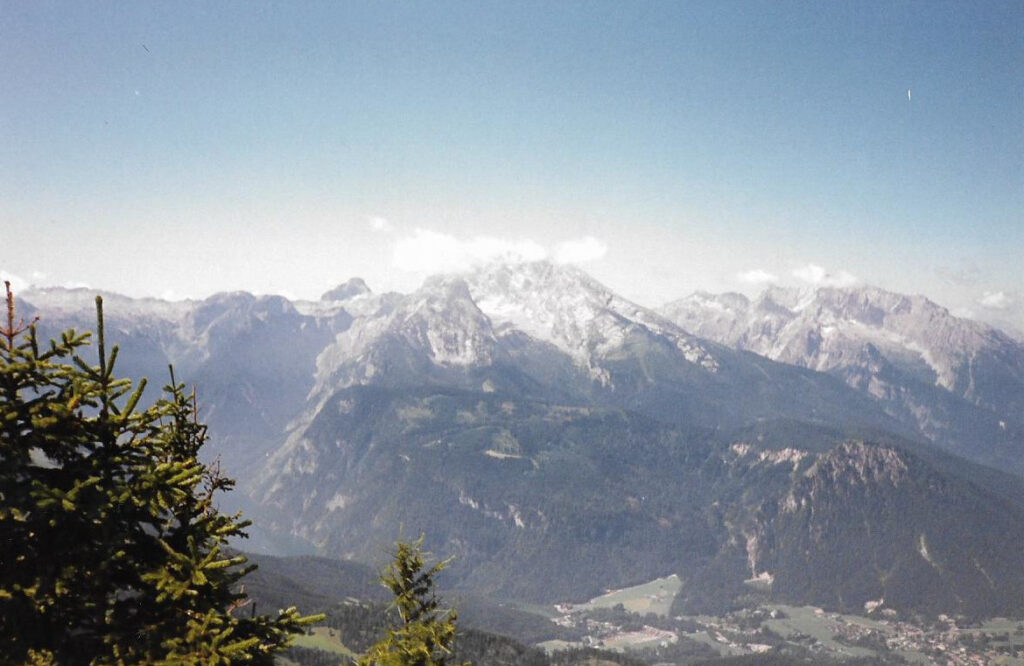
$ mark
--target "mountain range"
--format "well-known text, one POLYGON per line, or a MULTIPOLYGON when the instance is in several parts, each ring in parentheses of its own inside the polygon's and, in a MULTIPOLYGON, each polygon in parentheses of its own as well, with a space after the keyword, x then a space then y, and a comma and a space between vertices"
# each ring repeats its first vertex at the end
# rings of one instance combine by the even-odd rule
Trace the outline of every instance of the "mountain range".
MULTIPOLYGON (((685 582, 676 604, 679 610, 711 610, 768 598, 852 610, 885 606, 919 612, 1005 613, 1024 610, 1024 456, 1024 345, 995 329, 956 317, 928 300, 866 287, 809 291, 768 290, 760 296, 694 294, 655 311, 628 301, 574 267, 542 263, 486 266, 466 274, 433 277, 413 294, 373 294, 360 279, 349 280, 313 303, 239 292, 177 303, 106 295, 107 336, 121 343, 120 371, 131 376, 165 377, 167 364, 196 386, 212 436, 210 449, 240 481, 242 504, 266 537, 263 547, 283 552, 299 542, 331 556, 372 562, 400 532, 425 532, 432 551, 455 554, 453 583, 476 593, 532 601, 588 598, 601 590, 677 573, 685 582)), ((23 314, 40 314, 44 335, 69 327, 92 328, 92 291, 49 289, 24 293, 23 314)))
POLYGON ((714 295, 697 293, 664 306, 659 312, 674 322, 700 336, 776 360, 824 372, 842 379, 846 384, 876 399, 889 415, 915 427, 930 440, 963 456, 1021 472, 1021 442, 1024 438, 1024 356, 1020 342, 987 325, 951 316, 947 310, 920 296, 906 296, 868 287, 852 289, 826 288, 806 290, 771 288, 752 301, 739 294, 714 295))

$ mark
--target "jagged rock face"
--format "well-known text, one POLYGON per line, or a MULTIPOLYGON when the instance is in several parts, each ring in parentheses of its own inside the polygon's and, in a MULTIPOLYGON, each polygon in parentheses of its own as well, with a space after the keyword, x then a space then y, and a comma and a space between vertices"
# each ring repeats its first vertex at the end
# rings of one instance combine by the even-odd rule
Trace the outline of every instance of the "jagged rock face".
MULTIPOLYGON (((268 451, 281 444, 286 424, 302 411, 313 380, 314 360, 336 329, 345 327, 352 318, 342 310, 318 317, 300 313, 290 301, 279 296, 255 296, 246 292, 220 293, 202 301, 167 302, 154 299, 131 299, 115 294, 103 294, 108 344, 120 345, 117 372, 125 376, 149 379, 148 400, 157 398, 161 386, 169 382, 168 365, 173 363, 178 380, 197 387, 202 417, 210 426, 213 436, 205 454, 222 457, 227 472, 239 475, 259 464, 268 451)), ((24 298, 40 316, 41 336, 50 337, 69 326, 84 330, 95 330, 95 290, 46 289, 27 292, 24 298)))
POLYGON ((322 399, 333 390, 357 384, 382 384, 391 386, 438 385, 629 408, 673 422, 735 426, 756 418, 786 416, 868 423, 878 427, 899 427, 868 402, 818 374, 793 370, 698 339, 658 315, 617 296, 578 269, 543 262, 485 268, 462 277, 443 277, 429 280, 420 290, 395 302, 394 309, 371 312, 358 318, 319 356, 315 395, 322 399))
POLYGON ((437 280, 430 283, 395 309, 369 321, 367 326, 357 326, 339 334, 331 348, 325 349, 324 365, 332 358, 344 360, 359 359, 380 336, 400 340, 411 349, 422 350, 433 364, 444 366, 490 365, 494 362, 496 353, 496 339, 490 322, 473 301, 465 283, 459 280, 437 280))
MULTIPOLYGON (((704 338, 718 341, 735 347, 740 331, 744 327, 751 305, 750 301, 744 296, 736 293, 712 294, 705 292, 695 292, 689 296, 667 304, 658 310, 661 314, 684 329, 704 338)), ((772 322, 768 317, 762 317, 763 334, 774 334, 779 326, 771 326, 772 322)))
POLYGON ((778 360, 826 371, 844 364, 852 352, 854 357, 865 343, 871 343, 909 374, 933 383, 980 406, 1001 409, 1020 405, 1024 398, 990 394, 984 386, 970 380, 969 364, 987 355, 1004 360, 1009 380, 1024 383, 1024 364, 1019 357, 1023 347, 1008 336, 984 324, 955 317, 924 297, 899 295, 876 288, 823 288, 811 292, 771 287, 753 302, 738 294, 711 295, 699 293, 662 307, 663 314, 697 334, 778 360))
POLYGON ((819 458, 811 468, 804 475, 820 485, 886 485, 894 488, 907 479, 907 465, 898 452, 891 448, 865 445, 861 442, 845 442, 836 447, 826 455, 819 458))
POLYGON ((336 335, 317 357, 316 379, 307 418, 315 415, 319 402, 337 390, 351 385, 378 384, 393 386, 438 385, 493 392, 499 390, 518 393, 535 384, 514 363, 488 317, 477 307, 464 280, 453 278, 438 278, 429 281, 414 294, 395 300, 390 307, 378 309, 356 319, 350 327, 336 335))
POLYGON ((713 295, 697 294, 669 304, 661 310, 664 315, 696 334, 776 360, 833 374, 881 403, 889 414, 916 427, 933 441, 980 461, 1024 470, 1024 345, 986 325, 956 317, 923 297, 898 295, 873 287, 845 289, 824 288, 813 291, 770 288, 753 302, 738 294, 713 295))
POLYGON ((299 313, 290 301, 278 296, 254 296, 247 294, 217 295, 202 302, 186 319, 183 327, 195 345, 180 355, 183 379, 196 386, 205 411, 203 415, 215 433, 216 450, 232 473, 239 475, 250 472, 267 453, 277 447, 288 422, 303 409, 306 397, 312 385, 311 376, 317 354, 331 337, 332 325, 344 318, 339 314, 330 323, 299 313))
POLYGON ((328 553, 359 559, 371 558, 394 537, 395 524, 428 534, 432 550, 457 554, 452 572, 461 586, 478 592, 536 601, 583 598, 600 590, 675 572, 687 581, 678 609, 690 612, 726 607, 741 599, 776 599, 854 611, 883 596, 894 609, 983 613, 1019 607, 1024 585, 1024 562, 1015 545, 1024 535, 1021 508, 898 448, 854 442, 831 445, 794 439, 792 447, 767 448, 755 438, 720 444, 707 433, 683 430, 621 411, 511 399, 507 396, 461 391, 353 386, 335 393, 301 434, 274 455, 255 486, 257 498, 278 509, 277 529, 298 532, 328 553), (1004 585, 997 596, 979 593, 982 570, 1004 585), (923 537, 931 561, 920 555, 923 537))
POLYGON ((945 475, 915 456, 889 447, 847 442, 824 454, 796 478, 771 521, 771 543, 761 555, 762 566, 773 571, 776 589, 780 596, 796 599, 812 598, 821 605, 861 610, 868 601, 883 599, 888 606, 898 608, 916 607, 929 613, 954 612, 970 614, 1014 611, 1024 590, 1024 556, 1018 548, 1006 548, 1006 543, 1019 543, 1024 536, 1021 507, 992 496, 974 484, 945 475), (983 529, 974 530, 971 521, 983 520, 983 529))
POLYGON ((718 366, 713 354, 694 337, 653 312, 619 297, 578 269, 538 262, 514 266, 500 265, 478 270, 468 277, 470 289, 479 306, 497 326, 511 326, 538 340, 550 343, 567 354, 599 381, 608 383, 611 379, 604 363, 638 338, 663 341, 677 348, 687 360, 713 373, 718 366))

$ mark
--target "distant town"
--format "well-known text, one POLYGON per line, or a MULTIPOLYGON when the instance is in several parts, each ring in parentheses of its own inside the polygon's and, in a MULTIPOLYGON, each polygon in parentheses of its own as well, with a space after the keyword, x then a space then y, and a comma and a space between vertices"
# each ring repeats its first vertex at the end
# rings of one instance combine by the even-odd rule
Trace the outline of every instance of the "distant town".
POLYGON ((835 613, 813 606, 766 605, 715 616, 668 616, 668 609, 680 582, 673 576, 635 587, 612 591, 585 604, 557 603, 552 621, 564 628, 578 631, 579 641, 549 641, 542 645, 549 651, 574 646, 596 647, 618 651, 637 651, 670 659, 692 654, 731 656, 765 653, 782 648, 804 650, 839 660, 874 657, 889 663, 942 664, 947 666, 1024 665, 1024 620, 995 619, 977 623, 943 614, 932 620, 902 618, 896 610, 885 608, 882 601, 869 603, 864 616, 835 613))

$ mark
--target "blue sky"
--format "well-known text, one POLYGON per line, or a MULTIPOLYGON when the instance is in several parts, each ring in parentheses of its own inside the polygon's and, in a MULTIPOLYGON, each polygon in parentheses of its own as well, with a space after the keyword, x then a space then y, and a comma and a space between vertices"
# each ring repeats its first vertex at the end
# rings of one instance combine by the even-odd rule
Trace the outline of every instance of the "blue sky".
POLYGON ((135 294, 200 296, 228 288, 312 297, 345 278, 360 274, 376 289, 413 289, 428 271, 453 269, 502 253, 576 260, 606 284, 649 306, 698 290, 755 292, 767 283, 862 282, 927 295, 956 311, 1024 326, 1024 3, 739 2, 541 3, 18 3, 0 2, 0 270, 29 283, 84 284, 135 294))

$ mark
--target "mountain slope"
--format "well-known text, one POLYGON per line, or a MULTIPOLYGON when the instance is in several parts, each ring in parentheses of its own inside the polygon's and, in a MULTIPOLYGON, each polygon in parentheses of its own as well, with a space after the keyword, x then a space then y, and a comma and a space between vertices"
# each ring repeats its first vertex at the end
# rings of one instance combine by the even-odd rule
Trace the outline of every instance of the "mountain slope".
MULTIPOLYGON (((156 399, 159 388, 169 381, 168 365, 173 363, 178 380, 197 387, 202 417, 213 433, 207 455, 222 457, 227 471, 237 475, 247 471, 282 441, 286 424, 304 409, 306 396, 312 387, 316 356, 338 330, 347 327, 352 317, 341 307, 320 316, 300 313, 290 301, 278 296, 256 296, 243 292, 217 294, 202 301, 165 302, 153 299, 131 299, 115 294, 103 294, 107 339, 120 346, 117 373, 137 379, 145 376, 151 382, 146 399, 156 399)), ((40 315, 40 336, 46 339, 69 327, 85 330, 95 330, 95 291, 83 289, 53 289, 27 291, 23 310, 40 315)))
POLYGON ((287 518, 275 528, 297 531, 327 554, 360 560, 373 559, 395 537, 399 523, 409 533, 426 532, 430 550, 457 555, 451 571, 461 587, 481 594, 546 602, 586 598, 602 591, 677 572, 686 582, 679 604, 688 611, 721 609, 756 597, 856 610, 883 596, 891 607, 930 612, 1003 612, 1019 607, 1024 589, 1024 558, 1014 545, 1024 538, 1024 512, 1019 504, 992 493, 930 461, 891 444, 830 443, 794 438, 788 447, 767 446, 755 439, 721 442, 705 430, 683 430, 625 411, 517 400, 495 394, 448 390, 352 386, 334 394, 301 438, 277 452, 257 483, 257 495, 287 518), (919 539, 927 542, 934 566, 920 554, 919 539), (983 571, 1000 583, 997 594, 985 582, 983 571), (859 566, 866 561, 890 563, 875 570, 859 566))
POLYGON ((1002 501, 979 487, 941 473, 914 455, 897 449, 847 442, 820 457, 793 484, 772 521, 772 537, 762 564, 775 572, 775 584, 788 597, 851 610, 864 610, 866 602, 879 601, 895 609, 913 606, 930 613, 952 612, 974 614, 1019 612, 1022 589, 1021 571, 1024 561, 1019 549, 1006 547, 1024 537, 1021 506, 1002 501), (972 528, 980 522, 985 529, 972 528))
POLYGON ((1024 471, 1024 345, 984 324, 953 317, 949 312, 920 296, 905 296, 870 287, 842 289, 832 288, 804 291, 770 288, 753 302, 738 294, 695 294, 665 306, 660 312, 681 326, 722 343, 776 360, 829 373, 876 400, 890 415, 915 428, 935 442, 962 455, 992 465, 1024 471))
POLYGON ((334 390, 357 384, 381 384, 391 386, 442 385, 522 396, 632 409, 662 420, 713 427, 734 427, 757 419, 783 416, 844 424, 866 424, 913 433, 883 413, 877 405, 822 374, 793 368, 695 337, 659 315, 619 297, 577 269, 541 262, 511 266, 492 266, 463 277, 443 277, 429 280, 421 289, 398 302, 393 310, 357 318, 318 358, 315 394, 320 400, 334 390))

